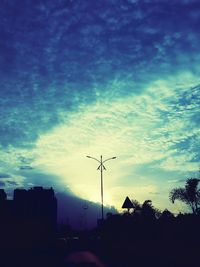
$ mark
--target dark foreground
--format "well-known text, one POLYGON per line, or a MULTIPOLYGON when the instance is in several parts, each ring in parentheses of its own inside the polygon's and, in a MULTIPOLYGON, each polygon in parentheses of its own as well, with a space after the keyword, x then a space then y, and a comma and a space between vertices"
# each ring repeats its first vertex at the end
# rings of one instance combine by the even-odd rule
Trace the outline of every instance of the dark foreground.
POLYGON ((93 267, 165 267, 200 267, 200 216, 180 216, 177 218, 167 218, 163 220, 155 220, 137 219, 127 216, 112 216, 105 221, 101 226, 93 230, 76 232, 69 229, 58 233, 44 236, 41 231, 39 235, 37 231, 31 234, 28 228, 24 234, 17 233, 16 229, 7 236, 1 228, 0 245, 0 266, 9 266, 48 267, 74 267, 78 266, 93 267))
MULTIPOLYGON (((184 240, 144 240, 131 241, 129 240, 125 241, 119 240, 112 241, 102 240, 88 240, 85 238, 72 240, 58 239, 49 247, 38 248, 30 247, 17 247, 8 249, 1 249, 1 266, 17 266, 42 267, 49 266, 47 267, 87 266, 128 267, 137 266, 144 267, 148 266, 161 267, 161 266, 166 267, 172 266, 177 267, 200 267, 200 261, 199 254, 200 248, 200 244, 192 241, 184 240), (90 252, 98 258, 102 265, 88 264, 79 263, 75 264, 73 263, 77 256, 77 252, 86 252, 90 252), (70 264, 70 259, 72 260, 70 264)), ((86 254, 86 262, 90 262, 90 259, 87 259, 87 253, 86 254)))

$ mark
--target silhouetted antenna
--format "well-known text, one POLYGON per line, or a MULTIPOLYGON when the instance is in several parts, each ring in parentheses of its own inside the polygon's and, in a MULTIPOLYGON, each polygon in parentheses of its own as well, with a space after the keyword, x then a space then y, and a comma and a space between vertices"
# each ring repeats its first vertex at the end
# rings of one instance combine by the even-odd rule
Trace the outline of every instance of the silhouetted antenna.
POLYGON ((105 162, 113 159, 116 159, 116 157, 112 157, 107 159, 103 161, 102 156, 101 154, 100 159, 101 160, 99 160, 95 158, 90 156, 85 156, 91 159, 93 159, 100 163, 100 164, 97 169, 98 170, 100 170, 101 174, 101 206, 102 220, 104 220, 104 216, 103 203, 103 170, 107 170, 106 169, 104 165, 105 162))

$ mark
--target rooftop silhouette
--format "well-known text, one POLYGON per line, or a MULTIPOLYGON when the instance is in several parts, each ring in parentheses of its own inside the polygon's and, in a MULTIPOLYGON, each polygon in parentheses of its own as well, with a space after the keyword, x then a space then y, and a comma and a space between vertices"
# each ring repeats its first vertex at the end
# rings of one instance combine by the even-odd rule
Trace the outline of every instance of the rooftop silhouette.
POLYGON ((27 190, 25 189, 14 189, 14 195, 13 200, 7 199, 7 195, 3 189, 0 190, 0 233, 1 237, 0 242, 0 247, 17 246, 37 246, 45 241, 49 242, 53 235, 55 235, 57 224, 57 200, 54 194, 54 190, 52 188, 46 189, 42 187, 34 187, 27 190), (9 241, 12 240, 12 243, 9 241))

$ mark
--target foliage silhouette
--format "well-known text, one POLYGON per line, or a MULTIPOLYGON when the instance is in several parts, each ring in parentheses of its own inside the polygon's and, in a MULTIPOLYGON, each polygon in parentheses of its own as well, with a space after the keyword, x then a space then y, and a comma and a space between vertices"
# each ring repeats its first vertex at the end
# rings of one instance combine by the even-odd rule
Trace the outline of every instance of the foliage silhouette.
POLYGON ((153 219, 157 218, 156 217, 157 210, 153 207, 152 202, 151 200, 145 200, 143 204, 142 205, 142 210, 141 208, 142 216, 144 216, 146 218, 153 219))
POLYGON ((134 199, 133 201, 132 199, 132 203, 134 207, 135 212, 136 211, 141 211, 142 205, 139 203, 140 202, 134 199))
POLYGON ((199 210, 200 200, 200 190, 198 187, 198 186, 200 179, 194 178, 190 178, 186 180, 185 188, 175 188, 171 190, 169 197, 172 203, 176 202, 175 201, 175 200, 179 200, 183 202, 189 206, 194 214, 198 214, 199 210))
POLYGON ((170 220, 174 218, 174 214, 167 209, 166 209, 161 213, 160 218, 162 220, 170 220))
POLYGON ((150 200, 146 200, 141 204, 136 200, 132 200, 132 202, 134 209, 133 214, 137 214, 143 217, 152 218, 158 218, 161 214, 161 212, 156 208, 152 205, 152 201, 150 200))

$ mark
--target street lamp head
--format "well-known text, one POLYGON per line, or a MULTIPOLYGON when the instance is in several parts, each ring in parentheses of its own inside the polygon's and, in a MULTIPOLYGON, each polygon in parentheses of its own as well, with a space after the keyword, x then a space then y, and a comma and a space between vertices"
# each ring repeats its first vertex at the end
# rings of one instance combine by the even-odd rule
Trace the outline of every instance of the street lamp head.
POLYGON ((116 157, 111 158, 114 159, 116 159, 116 157))
POLYGON ((91 158, 90 156, 86 156, 86 157, 91 158))

